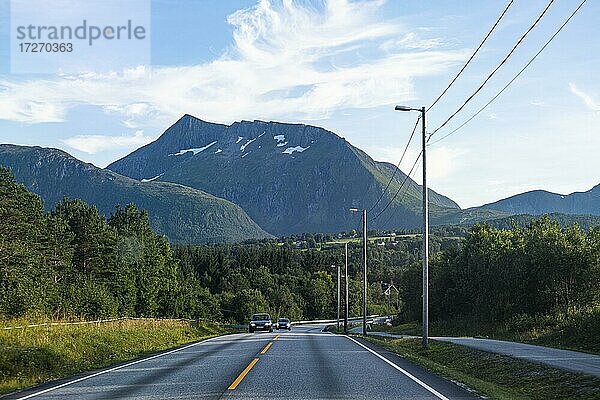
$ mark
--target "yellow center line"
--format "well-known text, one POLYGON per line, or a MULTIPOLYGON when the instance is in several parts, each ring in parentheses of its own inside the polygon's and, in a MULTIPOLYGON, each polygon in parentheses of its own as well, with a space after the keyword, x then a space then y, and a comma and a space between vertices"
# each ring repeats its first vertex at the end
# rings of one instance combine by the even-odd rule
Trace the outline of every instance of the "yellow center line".
POLYGON ((228 388, 228 390, 234 390, 249 372, 259 360, 258 358, 254 358, 250 363, 235 380, 228 388))
POLYGON ((273 340, 277 340, 278 339, 280 335, 278 333, 274 338, 273 340))
POLYGON ((266 353, 271 346, 272 346, 273 342, 269 342, 265 347, 260 353, 261 355, 266 353))

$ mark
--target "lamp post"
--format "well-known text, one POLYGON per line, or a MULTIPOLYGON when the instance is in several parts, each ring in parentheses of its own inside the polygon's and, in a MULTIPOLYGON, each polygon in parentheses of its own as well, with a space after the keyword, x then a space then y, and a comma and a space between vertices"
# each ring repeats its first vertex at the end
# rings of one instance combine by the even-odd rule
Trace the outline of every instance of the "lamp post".
POLYGON ((426 160, 426 107, 414 108, 403 106, 396 106, 395 111, 416 111, 421 112, 422 132, 422 158, 423 172, 422 191, 423 189, 422 200, 423 228, 423 252, 422 293, 422 346, 427 349, 428 346, 428 260, 429 231, 428 208, 428 199, 427 180, 426 169, 427 165, 426 160))

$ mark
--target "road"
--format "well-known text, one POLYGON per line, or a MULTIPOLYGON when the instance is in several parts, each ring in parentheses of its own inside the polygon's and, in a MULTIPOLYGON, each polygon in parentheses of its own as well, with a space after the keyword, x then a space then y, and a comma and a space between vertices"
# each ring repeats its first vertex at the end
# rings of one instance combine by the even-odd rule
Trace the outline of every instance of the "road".
POLYGON ((321 332, 321 326, 297 326, 290 332, 283 332, 228 335, 185 346, 147 358, 31 389, 8 397, 12 399, 170 399, 264 398, 307 399, 355 398, 362 399, 472 399, 477 397, 456 385, 409 363, 405 360, 384 350, 372 351, 373 346, 355 339, 321 332))
MULTIPOLYGON (((489 352, 501 354, 553 367, 600 377, 600 355, 586 353, 515 342, 492 339, 461 337, 430 337, 430 339, 454 343, 489 352)), ((411 337, 415 338, 418 336, 401 335, 397 335, 384 332, 370 332, 371 335, 394 338, 411 337)), ((351 329, 355 333, 360 332, 361 327, 351 329)))

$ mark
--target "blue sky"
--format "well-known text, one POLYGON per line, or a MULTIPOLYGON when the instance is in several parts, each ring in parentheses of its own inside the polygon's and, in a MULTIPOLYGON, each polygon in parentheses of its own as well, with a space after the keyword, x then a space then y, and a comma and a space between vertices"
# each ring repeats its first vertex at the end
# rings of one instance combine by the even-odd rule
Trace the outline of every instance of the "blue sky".
MULTIPOLYGON (((57 147, 102 167, 156 138, 185 112, 209 121, 228 123, 245 118, 309 123, 330 129, 379 160, 397 163, 417 115, 393 112, 394 104, 429 105, 457 72, 509 1, 498 1, 350 1, 216 0, 178 1, 156 0, 151 3, 151 64, 112 72, 94 71, 78 75, 25 75, 9 73, 9 0, 0 0, 0 142, 57 147)), ((531 189, 544 189, 561 193, 587 190, 600 182, 600 79, 600 38, 598 26, 600 4, 590 0, 536 62, 491 106, 458 133, 429 148, 430 186, 468 208, 531 189)), ((504 20, 456 84, 428 116, 430 130, 440 124, 476 88, 544 8, 547 0, 515 0, 504 20)), ((522 67, 580 2, 573 0, 556 0, 541 22, 508 62, 464 111, 459 114, 439 136, 461 123, 497 92, 522 67)), ((401 169, 407 173, 419 150, 415 140, 401 169)))

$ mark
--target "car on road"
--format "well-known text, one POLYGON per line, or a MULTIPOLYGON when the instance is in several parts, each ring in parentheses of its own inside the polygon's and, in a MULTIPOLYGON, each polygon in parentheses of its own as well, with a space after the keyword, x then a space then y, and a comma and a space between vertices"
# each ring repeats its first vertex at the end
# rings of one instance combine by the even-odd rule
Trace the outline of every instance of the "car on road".
POLYGON ((289 331, 291 331, 291 321, 287 318, 279 318, 276 324, 276 328, 277 330, 282 329, 286 329, 289 331))
POLYGON ((273 326, 271 318, 269 314, 265 313, 258 313, 253 315, 249 323, 249 332, 252 333, 256 331, 266 331, 273 332, 273 326))

